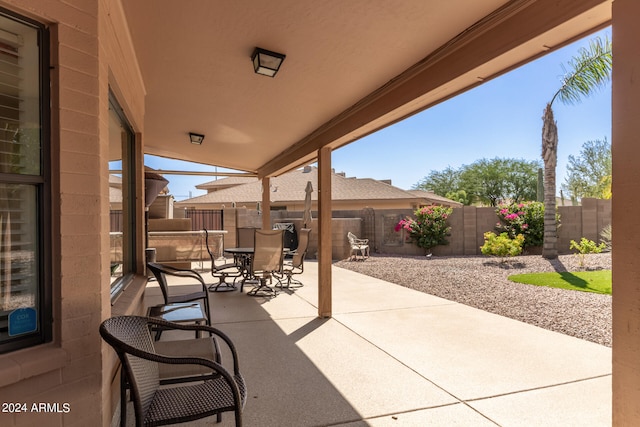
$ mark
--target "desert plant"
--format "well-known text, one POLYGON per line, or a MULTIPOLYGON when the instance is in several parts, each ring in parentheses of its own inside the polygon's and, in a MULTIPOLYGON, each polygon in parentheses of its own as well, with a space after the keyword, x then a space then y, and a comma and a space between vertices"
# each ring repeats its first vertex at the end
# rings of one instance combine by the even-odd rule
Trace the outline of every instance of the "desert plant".
POLYGON ((504 232, 497 235, 492 232, 486 232, 484 235, 485 243, 480 247, 481 251, 483 255, 497 256, 501 258, 501 262, 505 262, 507 257, 513 257, 521 254, 525 238, 521 233, 512 238, 510 237, 508 233, 504 232))
POLYGON ((586 238, 582 237, 579 243, 574 240, 570 240, 570 250, 577 250, 576 254, 579 259, 579 266, 584 268, 584 260, 586 254, 597 253, 601 253, 606 247, 605 243, 595 244, 597 243, 586 238))
POLYGON ((406 230, 408 234, 408 240, 415 243, 419 247, 427 250, 438 245, 444 245, 449 244, 445 237, 449 235, 451 228, 447 222, 448 216, 452 214, 453 209, 449 207, 439 206, 427 206, 417 209, 414 213, 415 219, 411 218, 402 219, 395 227, 395 231, 406 230))

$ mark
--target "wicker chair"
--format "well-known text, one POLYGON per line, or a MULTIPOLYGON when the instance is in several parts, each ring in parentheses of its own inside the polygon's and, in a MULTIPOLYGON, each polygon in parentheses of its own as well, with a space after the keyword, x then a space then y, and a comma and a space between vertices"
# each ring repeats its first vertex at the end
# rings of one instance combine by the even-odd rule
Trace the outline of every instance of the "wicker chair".
MULTIPOLYGON (((292 252, 293 258, 289 261, 284 261, 281 277, 283 280, 286 276, 286 289, 292 286, 297 287, 303 286, 302 282, 293 278, 294 275, 302 274, 304 270, 304 259, 306 255, 308 247, 311 229, 306 228, 302 228, 299 233, 298 240, 298 246, 295 251, 292 252)), ((278 280, 281 287, 285 287, 282 283, 282 280, 278 280)))
POLYGON ((154 275, 159 285, 162 292, 165 304, 182 303, 202 300, 202 304, 204 308, 207 319, 208 325, 211 325, 211 313, 208 296, 207 286, 202 277, 199 273, 193 270, 185 269, 180 269, 167 265, 149 262, 147 265, 154 275), (167 276, 171 276, 194 279, 202 286, 203 290, 187 294, 181 294, 177 295, 170 292, 167 276))
MULTIPOLYGON (((130 384, 137 426, 155 426, 181 423, 234 411, 236 426, 242 426, 242 411, 247 395, 244 379, 239 370, 237 353, 231 340, 223 333, 215 328, 205 325, 182 325, 151 318, 136 316, 118 316, 105 320, 100 327, 100 335, 116 352, 122 364, 122 380, 130 384), (232 373, 214 360, 191 356, 177 357, 157 353, 150 331, 150 327, 193 331, 198 330, 214 335, 226 344, 233 359, 232 373), (204 382, 200 376, 197 382, 181 382, 176 384, 160 386, 159 364, 182 365, 198 365, 208 369, 211 374, 204 382)), ((121 426, 126 425, 126 412, 122 407, 121 426)), ((126 408, 126 398, 121 395, 121 401, 126 408)))
MULTIPOLYGON (((205 338, 170 340, 155 341, 154 346, 157 353, 172 357, 189 357, 204 358, 221 364, 221 351, 217 340, 213 335, 205 338)), ((188 364, 168 364, 162 363, 158 365, 160 385, 171 384, 176 384, 186 382, 201 381, 212 379, 218 375, 206 366, 188 364)), ((132 388, 122 368, 120 385, 121 387, 121 420, 126 420, 127 403, 126 396, 126 391, 132 388)), ((217 415, 217 421, 221 422, 221 413, 217 415)))
POLYGON ((208 286, 209 291, 220 292, 237 290, 235 283, 237 279, 243 276, 243 268, 241 264, 237 262, 227 263, 216 265, 216 258, 209 243, 209 234, 206 228, 204 229, 205 235, 205 241, 207 249, 211 262, 211 273, 213 277, 218 279, 217 283, 212 284, 208 286), (225 280, 228 278, 233 278, 233 282, 229 283, 225 280))
POLYGON ((255 249, 250 264, 250 277, 257 281, 257 286, 246 294, 253 296, 274 296, 277 294, 275 290, 266 284, 267 278, 274 274, 276 275, 281 274, 283 262, 283 240, 284 230, 261 230, 257 229, 255 232, 255 249))
POLYGON ((361 256, 362 260, 364 260, 369 257, 369 248, 368 239, 361 239, 357 238, 357 236, 350 232, 348 232, 347 237, 351 248, 350 255, 351 260, 358 260, 358 252, 361 256))

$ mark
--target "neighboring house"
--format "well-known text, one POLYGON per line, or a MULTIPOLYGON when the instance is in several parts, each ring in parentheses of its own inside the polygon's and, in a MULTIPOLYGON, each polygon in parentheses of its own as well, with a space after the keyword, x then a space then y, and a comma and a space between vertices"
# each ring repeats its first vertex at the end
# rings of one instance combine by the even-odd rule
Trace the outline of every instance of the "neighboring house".
POLYGON ((231 176, 201 184, 196 186, 196 188, 201 190, 205 190, 209 193, 233 187, 244 184, 258 182, 258 178, 254 177, 231 176))
MULTIPOLYGON (((346 177, 344 173, 332 173, 332 210, 351 210, 369 207, 379 209, 413 209, 426 205, 435 204, 455 207, 462 206, 462 204, 426 191, 406 191, 392 185, 390 180, 381 181, 367 178, 346 177)), ((256 208, 262 199, 262 184, 257 178, 229 177, 200 185, 195 188, 207 190, 208 194, 174 203, 177 208, 218 209, 235 206, 239 207, 256 208)), ((318 171, 316 167, 309 166, 270 179, 270 197, 272 210, 304 211, 305 190, 307 182, 311 182, 314 190, 312 194, 312 209, 317 210, 317 193, 318 171)))
POLYGON ((123 198, 122 193, 122 177, 111 174, 109 176, 109 194, 110 210, 115 211, 122 211, 122 202, 123 198))
POLYGON ((429 204, 434 205, 438 205, 454 207, 462 207, 463 205, 462 203, 452 200, 429 191, 423 190, 408 190, 408 192, 418 197, 424 198, 429 200, 429 204))

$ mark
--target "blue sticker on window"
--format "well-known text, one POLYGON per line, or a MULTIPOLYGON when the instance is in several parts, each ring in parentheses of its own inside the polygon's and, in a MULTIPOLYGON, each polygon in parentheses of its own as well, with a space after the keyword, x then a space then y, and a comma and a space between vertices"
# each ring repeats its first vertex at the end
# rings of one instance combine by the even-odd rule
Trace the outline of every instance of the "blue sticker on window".
POLYGON ((8 332, 9 336, 14 336, 37 331, 37 311, 33 308, 20 308, 11 312, 8 317, 8 332))

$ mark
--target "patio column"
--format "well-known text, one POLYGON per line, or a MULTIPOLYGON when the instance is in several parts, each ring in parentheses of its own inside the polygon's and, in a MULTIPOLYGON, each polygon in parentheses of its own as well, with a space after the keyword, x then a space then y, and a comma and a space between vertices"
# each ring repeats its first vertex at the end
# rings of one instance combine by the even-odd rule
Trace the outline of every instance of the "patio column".
POLYGON ((331 179, 331 148, 327 147, 323 147, 318 152, 318 252, 319 256, 318 275, 318 315, 322 318, 332 317, 332 277, 331 273, 332 259, 332 224, 331 179))
POLYGON ((266 176, 262 180, 262 200, 261 204, 262 218, 262 229, 267 230, 271 229, 270 206, 270 177, 266 176))
POLYGON ((612 385, 613 399, 612 404, 613 426, 640 425, 640 323, 640 227, 637 214, 640 210, 640 199, 638 195, 640 188, 640 169, 637 162, 640 157, 640 146, 637 139, 640 134, 640 83, 637 76, 640 65, 640 51, 637 45, 640 35, 637 19, 640 14, 640 3, 636 0, 615 0, 612 7, 613 37, 612 98, 612 194, 612 218, 615 248, 612 254, 613 281, 614 285, 612 305, 613 313, 613 376, 612 385))

